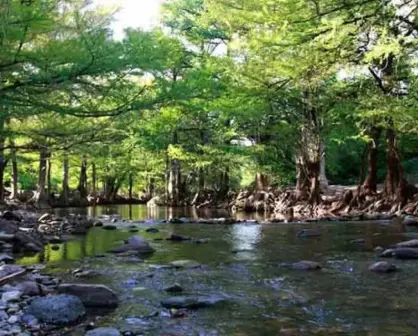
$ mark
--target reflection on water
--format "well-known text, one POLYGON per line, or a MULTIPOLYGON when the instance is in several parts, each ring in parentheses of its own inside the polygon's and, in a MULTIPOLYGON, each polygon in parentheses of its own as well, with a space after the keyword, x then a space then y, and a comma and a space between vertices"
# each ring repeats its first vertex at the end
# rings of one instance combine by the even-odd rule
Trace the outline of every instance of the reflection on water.
MULTIPOLYGON (((304 225, 250 225, 246 224, 226 225, 193 224, 158 224, 159 233, 146 233, 146 224, 137 224, 139 235, 150 241, 156 252, 141 263, 127 262, 126 258, 110 255, 103 258, 80 258, 102 254, 131 235, 130 229, 111 231, 94 228, 84 237, 60 246, 57 252, 50 245, 42 255, 22 258, 21 263, 50 262, 56 270, 86 266, 102 273, 107 277, 90 280, 109 284, 122 298, 122 304, 116 311, 102 319, 100 324, 115 326, 123 330, 127 328, 125 319, 135 317, 139 322, 132 324, 146 336, 173 334, 189 336, 200 335, 250 336, 267 335, 336 335, 405 336, 418 334, 418 318, 416 280, 418 276, 418 261, 392 261, 403 271, 389 275, 373 274, 368 271, 369 264, 377 260, 372 250, 377 246, 387 247, 407 238, 417 237, 418 233, 414 228, 405 228, 393 223, 326 223, 304 225), (185 289, 185 295, 225 295, 228 299, 228 304, 198 311, 183 319, 173 319, 162 317, 144 319, 137 317, 161 310, 160 301, 168 296, 162 288, 177 282, 185 289), (312 260, 322 263, 324 270, 317 272, 297 272, 279 267, 279 263, 299 260, 312 260), (150 267, 154 265, 164 265, 178 259, 195 259, 203 265, 200 269, 177 271, 150 267), (209 238, 209 244, 195 244, 191 242, 175 242, 153 239, 163 238, 170 232, 195 238, 209 238), (295 236, 301 228, 315 228, 323 234, 318 238, 299 239, 295 236), (353 239, 365 239, 365 244, 352 244, 353 239), (234 250, 252 250, 248 253, 230 253, 234 250)), ((137 220, 185 216, 187 212, 156 207, 154 214, 145 207, 133 206, 122 206, 117 208, 96 208, 96 214, 111 214, 117 212, 126 218, 137 220)))
POLYGON ((125 219, 137 221, 151 219, 163 219, 187 217, 193 219, 204 218, 227 217, 233 217, 240 220, 247 219, 254 219, 262 221, 268 219, 270 215, 262 213, 261 214, 253 213, 249 214, 244 212, 232 213, 222 209, 198 209, 190 207, 148 207, 144 205, 110 205, 108 206, 100 206, 84 208, 73 208, 55 209, 56 216, 64 216, 73 213, 87 215, 94 217, 104 215, 110 215, 117 214, 125 219))

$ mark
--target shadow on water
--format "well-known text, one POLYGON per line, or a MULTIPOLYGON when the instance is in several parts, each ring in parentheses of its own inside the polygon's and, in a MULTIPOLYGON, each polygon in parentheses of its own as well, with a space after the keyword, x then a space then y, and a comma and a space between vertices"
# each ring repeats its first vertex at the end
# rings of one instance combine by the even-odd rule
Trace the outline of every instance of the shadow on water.
MULTIPOLYGON (((101 320, 103 325, 116 326, 121 329, 148 335, 261 335, 414 335, 418 329, 418 318, 416 282, 418 275, 418 261, 393 261, 403 271, 388 275, 376 275, 368 271, 369 265, 377 259, 372 250, 377 246, 389 246, 410 237, 418 237, 417 231, 386 223, 370 223, 323 223, 304 225, 267 225, 241 224, 229 225, 175 224, 158 224, 159 233, 147 233, 145 224, 137 224, 138 234, 150 241, 156 252, 142 261, 112 255, 96 258, 133 234, 128 230, 107 231, 100 228, 91 229, 86 236, 62 245, 57 252, 48 247, 43 255, 20 259, 21 263, 49 262, 51 272, 64 272, 69 268, 85 267, 100 272, 104 276, 87 281, 106 283, 116 290, 122 300, 121 306, 101 320), (159 302, 169 296, 162 288, 179 282, 185 290, 184 295, 223 296, 228 303, 192 312, 184 319, 165 318, 159 302), (281 262, 312 260, 322 263, 323 270, 316 272, 298 272, 278 267, 281 262), (192 242, 175 242, 153 239, 165 237, 170 232, 200 238, 209 238, 208 244, 196 244, 192 242), (180 259, 193 259, 202 264, 201 268, 186 270, 175 270, 159 267, 180 259), (307 226, 321 231, 321 237, 298 240, 296 233, 307 226), (363 244, 352 243, 356 239, 365 239, 363 244), (155 312, 159 312, 156 317, 147 317, 155 312)), ((125 219, 141 220, 150 218, 161 219, 171 217, 196 216, 189 210, 158 208, 150 212, 145 206, 130 206, 96 208, 96 215, 118 213, 125 219)), ((92 209, 81 209, 81 213, 91 214, 92 209)))

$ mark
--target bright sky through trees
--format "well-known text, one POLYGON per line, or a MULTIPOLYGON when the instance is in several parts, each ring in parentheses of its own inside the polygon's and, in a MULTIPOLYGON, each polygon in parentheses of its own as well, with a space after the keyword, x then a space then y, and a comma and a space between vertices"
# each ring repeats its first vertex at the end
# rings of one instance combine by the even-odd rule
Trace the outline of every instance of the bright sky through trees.
POLYGON ((115 38, 120 39, 123 35, 124 29, 128 27, 140 27, 146 29, 150 29, 158 22, 158 18, 162 1, 163 0, 95 0, 95 5, 114 6, 119 8, 113 28, 114 30, 115 38))

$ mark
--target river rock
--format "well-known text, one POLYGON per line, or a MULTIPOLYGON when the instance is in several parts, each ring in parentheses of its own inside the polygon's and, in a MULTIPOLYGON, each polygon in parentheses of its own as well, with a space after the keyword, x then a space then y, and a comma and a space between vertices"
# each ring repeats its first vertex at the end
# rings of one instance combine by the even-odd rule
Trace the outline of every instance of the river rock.
POLYGON ((101 228, 104 230, 110 230, 108 231, 116 230, 117 228, 117 226, 108 224, 106 225, 105 225, 101 228))
POLYGON ((162 301, 161 300, 161 305, 165 308, 170 309, 174 308, 175 309, 183 309, 181 308, 191 309, 204 308, 213 306, 219 303, 225 302, 225 298, 214 296, 210 296, 206 297, 202 296, 195 297, 189 296, 174 296, 176 297, 171 297, 162 301))
POLYGON ((0 241, 11 241, 15 239, 15 235, 13 234, 11 234, 0 232, 0 241))
POLYGON ((314 229, 303 229, 297 233, 297 237, 300 238, 317 237, 321 236, 321 234, 318 230, 314 229))
POLYGON ((104 285, 86 284, 71 284, 62 284, 58 286, 58 292, 64 294, 73 295, 79 297, 80 299, 86 307, 105 307, 112 308, 117 307, 119 303, 119 299, 115 293, 111 289, 104 285))
POLYGON ((394 257, 400 259, 418 259, 418 248, 404 247, 400 247, 398 248, 392 249, 388 249, 382 252, 383 253, 379 256, 381 257, 394 257))
POLYGON ((401 242, 397 244, 396 243, 396 247, 418 247, 418 239, 414 239, 412 240, 401 242))
POLYGON ((13 212, 11 211, 7 211, 7 210, 2 213, 2 218, 9 221, 15 221, 19 222, 21 221, 21 217, 17 215, 13 212))
POLYGON ((149 244, 147 241, 142 238, 138 236, 133 236, 128 239, 127 244, 117 247, 111 250, 111 252, 116 253, 121 253, 131 251, 135 251, 138 253, 151 253, 155 251, 149 244))
POLYGON ((290 263, 284 263, 280 264, 280 267, 284 267, 289 268, 296 270, 301 270, 306 271, 317 270, 321 269, 321 265, 319 263, 312 261, 298 261, 300 262, 290 263))
POLYGON ((18 284, 17 287, 24 295, 33 296, 45 295, 46 294, 50 291, 48 288, 41 284, 35 281, 25 281, 18 284))
POLYGON ((43 223, 49 221, 51 221, 53 219, 51 214, 47 213, 44 214, 38 218, 38 222, 42 222, 43 223))
POLYGON ((374 272, 381 273, 389 273, 394 272, 397 270, 396 266, 392 264, 385 261, 381 261, 375 263, 369 267, 369 270, 374 272))
POLYGON ((2 294, 1 299, 2 301, 7 302, 14 301, 18 301, 22 295, 22 292, 18 290, 11 290, 13 291, 9 291, 2 294))
POLYGON ((15 262, 14 258, 7 254, 3 254, 5 253, 1 254, 0 255, 0 263, 2 262, 7 264, 11 264, 15 262))
POLYGON ((151 233, 159 233, 160 232, 159 229, 155 228, 150 228, 146 229, 146 232, 151 233))
POLYGON ((60 294, 61 295, 49 295, 45 297, 39 297, 33 300, 27 310, 27 314, 32 315, 40 321, 46 323, 60 325, 74 322, 85 315, 85 308, 81 300, 77 296, 60 294))
POLYGON ((402 222, 403 225, 410 226, 418 226, 418 218, 413 216, 406 216, 402 222))
POLYGON ((115 247, 115 248, 111 250, 111 252, 116 253, 121 253, 129 251, 135 251, 138 253, 151 253, 155 251, 146 240, 138 236, 133 236, 128 239, 128 240, 127 244, 121 246, 115 247))
POLYGON ((164 291, 174 293, 182 292, 183 290, 183 289, 180 284, 176 283, 172 285, 164 288, 164 291))
POLYGON ((116 329, 114 328, 105 327, 101 328, 97 328, 89 331, 84 335, 87 336, 119 336, 121 335, 119 331, 116 329))
POLYGON ((171 233, 166 239, 166 240, 177 241, 184 241, 191 240, 191 238, 187 236, 178 235, 178 234, 171 233))
POLYGON ((198 239, 194 240, 194 243, 199 244, 207 244, 209 241, 209 239, 205 238, 200 238, 202 239, 198 239))
POLYGON ((25 271, 25 269, 20 266, 16 265, 4 265, 0 266, 0 279, 10 275, 13 274, 23 274, 25 271))
POLYGON ((174 268, 183 269, 191 269, 200 267, 200 263, 194 260, 178 260, 170 263, 170 265, 176 267, 174 268))

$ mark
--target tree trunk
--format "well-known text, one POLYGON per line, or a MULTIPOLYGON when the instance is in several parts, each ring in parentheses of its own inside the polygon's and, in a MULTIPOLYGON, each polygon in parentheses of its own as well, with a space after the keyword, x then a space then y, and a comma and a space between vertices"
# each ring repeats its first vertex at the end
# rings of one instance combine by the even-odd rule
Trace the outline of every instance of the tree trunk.
POLYGON ((4 112, 0 112, 0 199, 0 204, 4 203, 4 173, 7 163, 7 161, 5 157, 5 152, 4 149, 6 136, 5 138, 5 116, 1 115, 4 112))
POLYGON ((96 205, 97 197, 97 176, 96 165, 93 161, 92 166, 92 191, 93 201, 93 205, 96 205))
POLYGON ((326 174, 326 152, 325 145, 322 141, 320 149, 321 153, 320 164, 320 178, 319 176, 320 185, 321 189, 327 189, 329 185, 328 180, 326 174))
MULTIPOLYGON (((169 204, 174 206, 179 205, 180 201, 181 187, 181 169, 180 160, 176 159, 168 158, 169 169, 168 173, 167 198, 169 204)), ((173 144, 176 145, 178 141, 177 131, 174 131, 173 136, 173 144)))
POLYGON ((220 193, 219 191, 221 199, 225 199, 227 197, 229 190, 229 168, 226 168, 226 170, 222 172, 221 171, 220 178, 220 189, 219 187, 220 193))
POLYGON ((372 126, 370 133, 370 140, 368 144, 367 169, 367 174, 365 179, 362 185, 361 191, 362 195, 366 195, 375 194, 377 191, 377 171, 378 149, 378 145, 382 130, 380 127, 372 126))
POLYGON ((133 175, 131 172, 129 175, 129 200, 132 200, 133 198, 133 175))
POLYGON ((17 151, 15 147, 14 140, 10 138, 10 144, 12 148, 11 150, 12 164, 12 190, 11 192, 10 199, 16 199, 18 195, 18 172, 17 155, 17 151))
POLYGON ((83 156, 81 164, 79 180, 79 183, 77 189, 79 191, 81 199, 82 198, 86 198, 88 194, 87 187, 87 182, 88 184, 87 177, 87 161, 85 156, 83 156))
POLYGON ((321 192, 319 179, 321 162, 321 144, 320 125, 318 121, 318 113, 316 108, 313 103, 313 92, 309 91, 305 91, 303 96, 304 106, 304 123, 300 134, 300 138, 297 149, 296 158, 297 181, 296 190, 296 195, 298 200, 307 200, 310 205, 315 205, 321 202, 320 192, 321 192))
POLYGON ((49 197, 46 191, 47 169, 47 162, 49 155, 48 149, 43 145, 40 150, 38 180, 36 193, 33 199, 35 203, 42 207, 49 207, 48 201, 49 197))
POLYGON ((260 173, 256 173, 256 179, 255 177, 256 187, 256 191, 265 191, 268 187, 268 182, 267 178, 264 174, 260 173))
POLYGON ((47 191, 49 195, 52 195, 52 187, 51 174, 52 166, 51 159, 51 155, 49 155, 49 157, 47 161, 47 191))
POLYGON ((391 197, 396 196, 400 183, 403 179, 399 153, 398 151, 397 144, 396 135, 394 127, 393 120, 388 120, 388 126, 386 131, 387 159, 387 170, 385 182, 384 187, 384 192, 386 196, 391 197))
POLYGON ((69 204, 69 182, 68 184, 69 178, 69 161, 67 153, 64 154, 63 163, 63 171, 62 190, 60 200, 62 205, 64 206, 68 206, 69 204))

